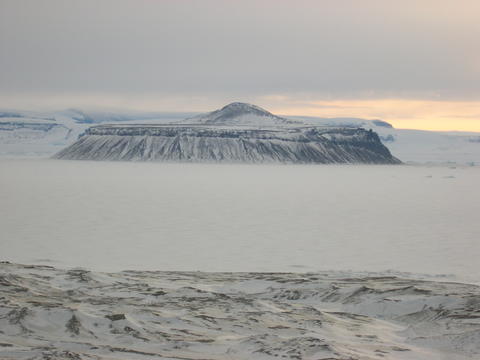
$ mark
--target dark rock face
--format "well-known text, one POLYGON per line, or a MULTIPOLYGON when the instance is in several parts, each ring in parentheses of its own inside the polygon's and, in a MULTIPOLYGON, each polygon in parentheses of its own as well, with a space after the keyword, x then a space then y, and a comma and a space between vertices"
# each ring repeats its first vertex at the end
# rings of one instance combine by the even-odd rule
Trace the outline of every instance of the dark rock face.
POLYGON ((363 129, 327 128, 307 126, 299 127, 273 127, 265 129, 223 126, 191 125, 136 125, 118 126, 93 126, 75 143, 55 155, 59 159, 91 160, 144 161, 255 163, 319 163, 324 164, 343 163, 390 164, 400 163, 381 142, 376 133, 363 129))

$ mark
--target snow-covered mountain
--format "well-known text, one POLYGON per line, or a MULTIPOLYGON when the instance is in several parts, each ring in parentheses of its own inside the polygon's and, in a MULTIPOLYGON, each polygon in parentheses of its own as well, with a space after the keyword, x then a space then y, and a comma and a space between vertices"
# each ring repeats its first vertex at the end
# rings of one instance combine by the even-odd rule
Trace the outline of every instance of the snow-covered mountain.
POLYGON ((199 162, 266 163, 371 163, 391 164, 400 163, 390 153, 373 131, 359 128, 340 128, 321 126, 308 126, 299 121, 294 121, 274 115, 254 105, 243 103, 232 103, 218 110, 168 125, 102 125, 89 128, 79 140, 54 156, 59 159, 92 160, 176 161, 199 162))
POLYGON ((85 160, 162 161, 251 163, 350 163, 395 164, 400 162, 394 158, 373 131, 357 128, 353 129, 320 127, 315 126, 258 128, 218 125, 179 125, 104 125, 92 127, 75 143, 56 154, 55 158, 62 159, 85 160))

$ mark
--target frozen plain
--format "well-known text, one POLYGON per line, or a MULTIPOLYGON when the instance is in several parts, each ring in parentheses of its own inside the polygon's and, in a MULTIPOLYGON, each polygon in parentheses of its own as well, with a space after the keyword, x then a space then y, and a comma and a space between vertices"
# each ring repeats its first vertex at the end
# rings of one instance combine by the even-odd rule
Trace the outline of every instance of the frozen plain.
POLYGON ((283 165, 223 165, 70 161, 31 159, 0 159, 0 260, 39 265, 35 266, 0 263, 0 357, 6 359, 98 359, 325 359, 456 360, 477 359, 480 354, 480 287, 479 243, 479 167, 330 165, 307 166, 283 165))
POLYGON ((413 166, 316 166, 216 165, 0 159, 0 226, 2 230, 0 252, 2 260, 24 263, 46 264, 64 268, 80 266, 97 271, 142 270, 207 271, 273 271, 302 272, 324 270, 351 270, 383 273, 387 271, 449 276, 460 281, 480 283, 480 221, 479 167, 413 166))

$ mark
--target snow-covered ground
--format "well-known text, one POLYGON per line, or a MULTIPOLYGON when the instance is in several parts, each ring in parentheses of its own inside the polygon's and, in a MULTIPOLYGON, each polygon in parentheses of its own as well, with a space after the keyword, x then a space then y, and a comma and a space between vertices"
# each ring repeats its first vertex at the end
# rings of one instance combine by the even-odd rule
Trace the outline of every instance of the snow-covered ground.
POLYGON ((26 263, 43 263, 62 267, 81 266, 97 270, 115 271, 124 269, 230 271, 298 271, 339 270, 373 271, 383 273, 387 271, 453 275, 456 281, 480 282, 480 224, 477 217, 480 212, 480 167, 414 166, 382 166, 220 165, 102 162, 47 160, 4 160, 0 161, 0 252, 2 260, 26 263))
POLYGON ((413 280, 393 277, 375 277, 342 272, 296 273, 244 273, 158 272, 127 271, 118 273, 99 273, 81 269, 63 270, 42 266, 28 266, 0 263, 0 357, 4 359, 81 360, 152 359, 215 360, 267 360, 271 359, 324 360, 456 360, 479 359, 480 353, 480 287, 471 285, 413 280))
POLYGON ((480 166, 480 133, 466 132, 441 132, 414 130, 398 129, 376 128, 375 130, 380 136, 383 142, 395 156, 401 159, 405 162, 409 162, 421 164, 454 164, 474 166, 480 166))

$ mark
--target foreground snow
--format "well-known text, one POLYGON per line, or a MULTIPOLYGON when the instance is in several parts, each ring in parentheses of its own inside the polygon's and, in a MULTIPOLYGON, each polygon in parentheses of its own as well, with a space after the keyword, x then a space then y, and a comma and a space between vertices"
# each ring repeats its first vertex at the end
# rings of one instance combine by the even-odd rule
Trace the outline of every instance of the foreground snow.
POLYGON ((5 359, 270 359, 278 358, 297 359, 477 359, 480 355, 480 288, 472 285, 423 281, 393 277, 364 277, 349 273, 329 272, 300 274, 286 273, 232 273, 123 271, 118 273, 99 273, 78 269, 65 271, 45 266, 31 266, 0 263, 0 358, 5 359))

